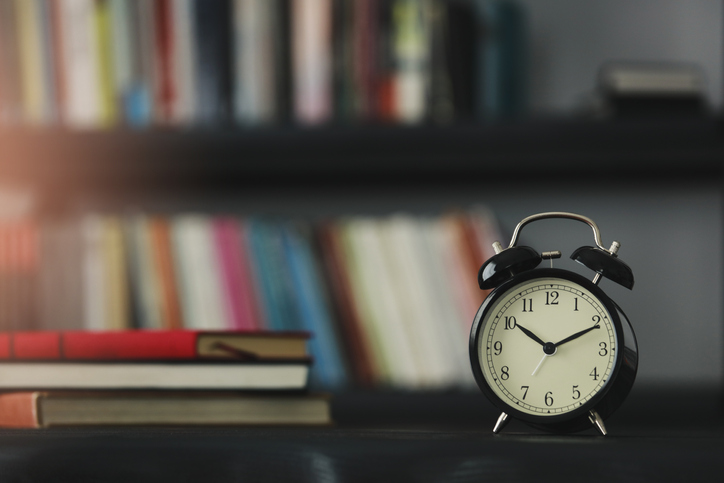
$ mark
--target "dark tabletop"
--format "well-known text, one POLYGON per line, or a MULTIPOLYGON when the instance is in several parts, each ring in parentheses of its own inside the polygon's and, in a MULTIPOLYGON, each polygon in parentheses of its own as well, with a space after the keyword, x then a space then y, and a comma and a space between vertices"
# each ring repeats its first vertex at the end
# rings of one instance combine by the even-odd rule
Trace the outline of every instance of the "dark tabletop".
POLYGON ((532 430, 514 420, 500 436, 490 431, 498 414, 484 398, 476 393, 346 393, 333 396, 334 425, 329 427, 219 428, 117 428, 29 430, 5 430, 0 432, 0 482, 129 482, 340 481, 424 481, 437 482, 476 481, 621 481, 721 481, 724 468, 724 418, 718 389, 680 388, 636 388, 624 406, 606 422, 610 435, 601 438, 593 430, 570 435, 554 435, 532 430))

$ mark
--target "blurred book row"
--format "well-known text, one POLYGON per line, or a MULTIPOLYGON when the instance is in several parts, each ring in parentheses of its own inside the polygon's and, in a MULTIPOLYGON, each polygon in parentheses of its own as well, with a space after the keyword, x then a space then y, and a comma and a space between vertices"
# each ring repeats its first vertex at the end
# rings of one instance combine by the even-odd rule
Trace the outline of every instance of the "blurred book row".
POLYGON ((65 125, 88 128, 119 126, 226 124, 253 125, 275 123, 317 124, 333 121, 387 122, 410 123, 505 116, 519 113, 525 105, 525 17, 513 1, 495 0, 203 0, 0 0, 0 123, 15 125, 65 125))
POLYGON ((500 238, 494 216, 482 206, 466 210, 426 216, 402 213, 384 216, 352 216, 312 221, 195 214, 156 215, 138 214, 120 216, 104 214, 87 215, 78 219, 6 222, 0 226, 0 331, 29 330, 83 330, 164 329, 277 331, 305 331, 313 334, 308 345, 314 362, 311 378, 313 386, 328 389, 343 387, 446 388, 471 384, 466 344, 470 323, 485 294, 477 288, 476 275, 481 263, 492 254, 491 243, 500 238))

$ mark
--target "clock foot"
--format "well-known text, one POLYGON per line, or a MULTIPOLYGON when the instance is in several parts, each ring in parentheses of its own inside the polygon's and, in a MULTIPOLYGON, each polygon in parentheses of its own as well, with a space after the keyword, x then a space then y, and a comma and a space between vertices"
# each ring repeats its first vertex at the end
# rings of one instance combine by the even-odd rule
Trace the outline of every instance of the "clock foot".
POLYGON ((594 410, 589 411, 589 419, 592 425, 594 425, 599 432, 600 432, 602 436, 607 436, 607 431, 603 421, 599 414, 594 410))
POLYGON ((497 421, 493 430, 493 434, 498 434, 507 424, 509 421, 509 416, 506 412, 502 412, 497 421))

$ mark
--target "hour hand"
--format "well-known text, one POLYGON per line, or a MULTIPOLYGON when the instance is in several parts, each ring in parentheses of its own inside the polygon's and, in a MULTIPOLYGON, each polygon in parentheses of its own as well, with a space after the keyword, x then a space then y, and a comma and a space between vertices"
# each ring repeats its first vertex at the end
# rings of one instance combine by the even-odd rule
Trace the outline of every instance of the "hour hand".
POLYGON ((531 331, 527 329, 519 324, 516 324, 516 328, 517 327, 527 336, 538 343, 542 346, 544 346, 545 342, 537 336, 531 331))

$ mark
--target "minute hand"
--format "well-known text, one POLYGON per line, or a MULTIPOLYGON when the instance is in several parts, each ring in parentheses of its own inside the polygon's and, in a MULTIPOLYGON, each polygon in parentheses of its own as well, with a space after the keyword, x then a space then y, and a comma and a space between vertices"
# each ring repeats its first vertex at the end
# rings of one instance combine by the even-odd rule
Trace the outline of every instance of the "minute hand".
POLYGON ((571 341, 578 338, 587 333, 595 329, 597 329, 601 327, 597 324, 592 327, 589 328, 576 333, 560 341, 555 344, 556 346, 557 347, 563 344, 571 341))

